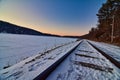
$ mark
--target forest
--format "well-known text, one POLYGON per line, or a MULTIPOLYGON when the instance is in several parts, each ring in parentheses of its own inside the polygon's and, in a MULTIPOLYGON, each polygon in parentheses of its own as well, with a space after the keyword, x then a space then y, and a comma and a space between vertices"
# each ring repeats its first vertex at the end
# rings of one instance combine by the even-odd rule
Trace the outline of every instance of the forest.
POLYGON ((88 39, 97 41, 110 43, 118 45, 120 45, 120 0, 107 0, 106 3, 102 4, 102 7, 101 7, 96 15, 98 18, 98 20, 97 27, 95 27, 91 28, 91 29, 88 34, 83 36, 83 37, 88 39))

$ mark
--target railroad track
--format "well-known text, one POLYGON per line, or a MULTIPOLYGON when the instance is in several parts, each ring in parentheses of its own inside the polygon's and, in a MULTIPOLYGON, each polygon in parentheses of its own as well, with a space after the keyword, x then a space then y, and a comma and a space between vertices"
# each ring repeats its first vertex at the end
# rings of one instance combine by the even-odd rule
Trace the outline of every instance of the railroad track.
POLYGON ((69 57, 67 56, 71 54, 69 53, 71 53, 78 47, 81 42, 78 44, 78 45, 67 53, 65 53, 67 54, 62 57, 57 61, 49 67, 47 69, 34 79, 35 80, 45 80, 48 76, 48 74, 49 76, 51 72, 55 70, 58 65, 59 67, 60 62, 61 64, 63 60, 64 61, 66 57, 69 57))
POLYGON ((119 68, 120 68, 120 62, 116 60, 110 56, 108 55, 103 51, 98 48, 91 43, 89 41, 88 43, 101 53, 101 54, 111 61, 113 64, 119 68))
POLYGON ((119 72, 116 71, 119 70, 120 66, 119 62, 118 62, 102 51, 96 47, 91 43, 85 40, 82 40, 79 45, 78 45, 73 49, 70 51, 56 62, 53 64, 42 73, 33 80, 56 80, 60 79, 64 80, 68 80, 73 78, 75 80, 87 80, 91 78, 93 80, 97 79, 101 80, 105 79, 116 80, 120 79, 120 75, 119 72))

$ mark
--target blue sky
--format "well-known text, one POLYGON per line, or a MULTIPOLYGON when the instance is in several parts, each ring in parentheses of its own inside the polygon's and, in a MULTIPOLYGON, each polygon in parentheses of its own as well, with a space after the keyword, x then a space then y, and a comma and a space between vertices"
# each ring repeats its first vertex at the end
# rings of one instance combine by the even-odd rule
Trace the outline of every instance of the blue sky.
POLYGON ((97 17, 96 15, 99 9, 102 5, 103 2, 104 4, 106 0, 2 0, 0 4, 0 20, 2 20, 6 21, 19 25, 34 29, 42 32, 55 34, 64 35, 82 35, 88 33, 91 27, 96 27, 97 21, 97 17))

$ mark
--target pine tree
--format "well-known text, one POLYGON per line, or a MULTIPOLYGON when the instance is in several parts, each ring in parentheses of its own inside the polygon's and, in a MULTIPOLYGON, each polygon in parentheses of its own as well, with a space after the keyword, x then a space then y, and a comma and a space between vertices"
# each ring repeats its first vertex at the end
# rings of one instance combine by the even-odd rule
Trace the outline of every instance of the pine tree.
POLYGON ((106 3, 105 2, 99 10, 97 15, 98 17, 98 23, 97 28, 93 28, 90 30, 88 35, 90 36, 89 39, 100 41, 109 42, 120 43, 120 0, 107 0, 106 3))

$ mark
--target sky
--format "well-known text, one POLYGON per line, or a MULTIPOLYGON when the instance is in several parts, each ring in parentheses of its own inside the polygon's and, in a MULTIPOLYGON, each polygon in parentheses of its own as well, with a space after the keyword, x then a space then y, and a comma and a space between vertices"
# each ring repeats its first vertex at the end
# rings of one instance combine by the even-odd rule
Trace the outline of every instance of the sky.
POLYGON ((97 17, 96 15, 99 9, 106 0, 0 0, 0 20, 6 21, 11 23, 19 25, 25 27, 33 29, 41 32, 54 34, 61 35, 65 35, 80 36, 88 33, 91 28, 92 27, 96 27, 97 21, 97 17))

